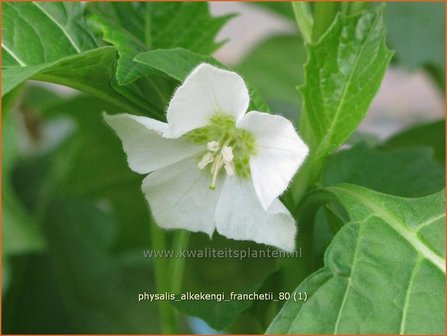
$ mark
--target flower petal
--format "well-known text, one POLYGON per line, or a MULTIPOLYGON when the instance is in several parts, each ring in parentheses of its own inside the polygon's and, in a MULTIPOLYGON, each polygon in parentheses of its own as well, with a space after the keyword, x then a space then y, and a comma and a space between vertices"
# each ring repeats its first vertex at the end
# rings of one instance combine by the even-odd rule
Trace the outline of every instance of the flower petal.
POLYGON ((166 139, 161 136, 167 129, 167 124, 150 118, 126 114, 108 115, 104 113, 103 116, 106 121, 115 131, 122 141, 124 150, 126 152, 129 166, 133 171, 142 174, 146 174, 157 169, 164 167, 192 156, 200 152, 200 147, 194 144, 181 139, 166 139))
POLYGON ((296 226, 294 220, 288 211, 278 199, 274 200, 268 211, 264 210, 257 196, 251 181, 247 179, 243 179, 236 177, 228 177, 225 181, 216 211, 216 228, 219 233, 229 238, 239 240, 250 240, 260 243, 274 246, 289 252, 294 251, 295 247, 296 226))
POLYGON ((237 124, 237 127, 244 128, 254 135, 256 139, 256 146, 257 154, 250 159, 250 168, 255 189, 264 209, 268 209, 273 201, 284 192, 292 178, 307 156, 308 148, 298 135, 295 130, 291 122, 284 117, 270 114, 253 111, 246 114, 242 120, 237 124))
POLYGON ((216 206, 220 193, 222 183, 218 183, 216 190, 212 191, 209 187, 211 179, 209 172, 199 170, 196 166, 196 160, 192 159, 186 159, 186 160, 156 171, 147 176, 143 181, 142 189, 149 203, 154 218, 159 226, 166 229, 180 228, 195 232, 204 232, 211 236, 215 227, 214 215, 216 206))
POLYGON ((169 137, 176 138, 181 136, 191 130, 205 126, 209 123, 210 116, 217 113, 223 113, 234 116, 236 122, 244 115, 247 110, 249 102, 249 95, 248 90, 242 78, 234 72, 223 70, 205 63, 202 63, 193 70, 180 87, 176 90, 167 110, 167 119, 169 126, 169 137))

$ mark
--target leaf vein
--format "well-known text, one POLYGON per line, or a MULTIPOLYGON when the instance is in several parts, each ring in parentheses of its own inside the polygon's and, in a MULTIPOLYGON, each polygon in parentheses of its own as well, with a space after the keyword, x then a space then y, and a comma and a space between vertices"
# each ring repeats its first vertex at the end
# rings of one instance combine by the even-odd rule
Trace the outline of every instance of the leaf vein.
POLYGON ((376 214, 380 218, 385 221, 388 225, 411 245, 417 252, 436 266, 441 271, 445 274, 446 273, 445 266, 445 259, 440 256, 428 246, 418 238, 416 232, 404 226, 392 213, 388 212, 374 202, 354 191, 349 190, 342 187, 332 187, 332 189, 337 189, 344 193, 349 195, 360 202, 366 207, 376 214))
POLYGON ((414 279, 420 266, 422 259, 421 257, 418 257, 413 268, 408 285, 405 297, 405 299, 403 307, 401 324, 400 329, 400 334, 404 334, 405 333, 406 321, 406 317, 408 313, 408 308, 410 299, 412 284, 413 286, 414 279))
POLYGON ((79 46, 77 45, 73 39, 59 22, 52 17, 47 11, 35 2, 32 2, 32 4, 33 4, 43 13, 61 30, 66 37, 77 53, 81 53, 81 50, 79 46))
POLYGON ((3 41, 1 44, 3 49, 21 66, 26 66, 27 64, 22 60, 8 47, 6 45, 3 41))

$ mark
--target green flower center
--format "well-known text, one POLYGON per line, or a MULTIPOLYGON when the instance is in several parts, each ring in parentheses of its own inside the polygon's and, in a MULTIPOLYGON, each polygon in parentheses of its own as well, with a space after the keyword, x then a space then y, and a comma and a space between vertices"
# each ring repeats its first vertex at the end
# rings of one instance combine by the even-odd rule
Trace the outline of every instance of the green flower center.
POLYGON ((254 136, 245 129, 236 128, 236 123, 234 117, 223 114, 215 114, 210 119, 210 124, 204 127, 196 129, 187 133, 186 138, 199 145, 204 145, 204 151, 198 160, 198 169, 204 169, 209 165, 212 176, 211 189, 215 189, 215 184, 218 173, 224 168, 228 176, 236 175, 243 178, 250 178, 250 168, 249 163, 250 157, 256 154, 256 144, 254 136))

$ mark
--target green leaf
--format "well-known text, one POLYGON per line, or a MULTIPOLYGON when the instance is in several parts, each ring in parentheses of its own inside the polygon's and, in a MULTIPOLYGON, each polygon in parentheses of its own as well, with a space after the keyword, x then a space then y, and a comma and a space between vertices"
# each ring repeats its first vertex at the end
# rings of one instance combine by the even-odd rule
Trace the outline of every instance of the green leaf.
POLYGON ((267 333, 328 333, 355 334, 360 333, 411 334, 428 333, 443 334, 445 327, 445 198, 444 192, 416 199, 408 199, 381 194, 355 185, 341 185, 326 189, 337 198, 349 213, 351 221, 338 232, 325 254, 325 266, 305 280, 295 291, 300 292, 307 292, 308 302, 296 302, 292 300, 286 303, 267 331, 267 333))
MULTIPOLYGON (((285 116, 295 123, 298 121, 298 113, 301 107, 301 100, 299 95, 296 91, 296 84, 303 82, 304 75, 302 67, 296 65, 299 64, 304 64, 306 55, 302 40, 297 35, 282 35, 274 37, 262 42, 251 51, 237 68, 243 74, 245 79, 256 87, 268 103, 271 108, 274 112, 285 116)), ((283 3, 289 7, 290 3, 283 3)))
POLYGON ((427 124, 414 126, 395 135, 388 139, 383 146, 385 148, 401 148, 423 146, 429 147, 433 150, 436 161, 445 165, 445 120, 442 120, 427 124))
POLYGON ((112 103, 126 111, 138 114, 145 113, 159 119, 163 119, 164 102, 157 105, 159 98, 153 96, 153 91, 147 90, 147 84, 140 82, 125 86, 118 86, 114 77, 117 58, 116 48, 110 47, 96 48, 96 43, 85 25, 83 18, 83 7, 79 4, 51 3, 7 3, 3 12, 4 22, 3 29, 7 32, 4 41, 4 55, 9 55, 9 59, 16 57, 21 61, 7 63, 7 67, 2 70, 2 96, 27 79, 33 79, 51 82, 71 87, 93 95, 112 103))
POLYGON ((331 27, 317 43, 308 45, 308 61, 305 66, 305 83, 300 90, 304 99, 305 116, 312 129, 314 140, 311 139, 307 132, 302 132, 311 147, 316 140, 318 148, 315 154, 316 158, 321 158, 338 148, 351 135, 365 115, 372 99, 377 92, 392 55, 385 44, 386 36, 383 8, 376 11, 366 11, 354 16, 338 15, 331 27))
POLYGON ((147 94, 143 94, 136 84, 132 86, 122 86, 114 85, 115 64, 117 56, 115 47, 103 47, 79 54, 66 57, 58 61, 52 63, 33 66, 21 67, 10 67, 2 71, 3 95, 7 93, 22 82, 28 79, 34 79, 63 85, 71 87, 93 95, 115 105, 128 112, 132 112, 141 115, 143 111, 147 114, 157 118, 161 118, 162 112, 161 108, 154 107, 147 94))
POLYGON ((3 26, 2 53, 7 56, 1 66, 10 66, 17 65, 22 66, 43 64, 56 61, 64 57, 85 51, 96 47, 96 42, 86 26, 84 21, 81 3, 47 2, 13 2, 4 4, 2 14, 3 26))
POLYGON ((118 28, 124 29, 140 41, 144 42, 146 33, 145 31, 146 27, 147 10, 145 9, 148 7, 145 3, 137 2, 88 2, 86 5, 87 18, 89 19, 92 14, 108 20, 112 22, 118 28))
POLYGON ((152 49, 168 49, 178 47, 187 48, 193 52, 206 55, 210 54, 223 44, 223 42, 215 43, 215 37, 220 30, 233 15, 228 15, 217 17, 211 16, 209 9, 209 4, 205 2, 171 2, 160 4, 154 3, 150 4, 151 24, 151 45, 152 49))
POLYGON ((129 84, 144 75, 143 69, 143 65, 133 61, 134 56, 142 52, 146 51, 146 47, 143 42, 123 28, 114 24, 113 22, 103 17, 95 15, 90 19, 102 32, 104 41, 111 43, 118 49, 119 57, 117 65, 116 79, 117 79, 119 85, 124 85, 129 84))
POLYGON ((401 3, 387 3, 387 23, 389 34, 389 40, 392 47, 396 49, 397 57, 397 61, 410 70, 414 70, 428 64, 433 64, 442 69, 445 68, 445 5, 444 3, 420 2, 405 2, 401 3))
POLYGON ((107 19, 116 28, 121 28, 138 40, 149 49, 168 49, 178 47, 186 48, 196 53, 209 55, 222 45, 222 42, 215 43, 215 38, 220 29, 235 15, 228 15, 217 17, 210 15, 209 4, 205 2, 170 2, 168 3, 90 3, 87 6, 88 10, 103 19, 107 19))
POLYGON ((328 186, 340 183, 349 183, 361 185, 374 190, 393 195, 407 197, 419 197, 434 193, 445 188, 445 177, 444 168, 433 160, 433 153, 429 148, 423 147, 416 148, 394 149, 388 151, 371 149, 364 144, 360 144, 350 149, 336 153, 326 161, 321 180, 322 186, 328 186))
MULTIPOLYGON (((227 68, 211 56, 205 56, 193 53, 188 50, 180 48, 175 48, 173 49, 159 49, 139 54, 135 57, 135 61, 143 64, 147 66, 179 81, 183 81, 192 70, 201 63, 208 63, 223 68, 227 68)), ((266 103, 256 90, 249 85, 248 86, 251 99, 249 109, 266 112, 270 110, 266 103)))
POLYGON ((132 60, 137 54, 152 49, 180 47, 188 48, 190 51, 201 54, 210 54, 221 45, 214 42, 216 34, 231 16, 212 17, 209 12, 207 3, 202 3, 172 2, 174 3, 151 4, 139 3, 139 11, 131 4, 126 3, 120 4, 92 4, 88 7, 95 15, 91 18, 93 23, 101 30, 104 35, 103 39, 112 44, 118 49, 120 56, 118 62, 116 78, 120 85, 128 84, 142 76, 148 74, 141 63, 136 63, 132 60), (129 25, 122 19, 125 14, 130 15, 140 24, 140 30, 133 24, 129 25), (141 27, 145 27, 145 31, 141 32, 141 27))
POLYGON ((159 49, 139 54, 135 57, 135 61, 138 62, 167 75, 179 81, 184 81, 188 74, 198 65, 205 62, 213 65, 222 67, 221 63, 214 59, 213 57, 196 54, 186 49, 180 48, 175 48, 171 49, 159 49))

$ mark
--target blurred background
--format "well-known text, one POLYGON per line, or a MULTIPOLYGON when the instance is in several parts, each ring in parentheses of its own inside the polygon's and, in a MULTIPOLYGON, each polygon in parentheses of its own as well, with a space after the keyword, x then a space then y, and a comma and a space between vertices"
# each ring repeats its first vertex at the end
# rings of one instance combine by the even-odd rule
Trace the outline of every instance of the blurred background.
MULTIPOLYGON (((150 262, 142 257, 142 249, 149 247, 148 210, 140 190, 141 177, 129 170, 119 141, 97 116, 103 110, 121 112, 114 107, 71 89, 55 85, 30 81, 22 91, 19 103, 14 103, 14 113, 3 119, 3 181, 3 248, 2 286, 3 294, 3 333, 159 333, 156 303, 137 303, 137 293, 153 290, 153 274, 150 262)), ((374 143, 412 125, 443 119, 445 108, 444 90, 445 80, 445 33, 444 3, 387 3, 388 45, 397 52, 358 135, 362 140, 374 143)), ((218 34, 217 41, 226 41, 214 54, 217 59, 239 71, 245 79, 257 88, 275 113, 282 114, 296 124, 302 103, 296 87, 303 83, 303 65, 306 59, 306 50, 296 28, 290 3, 257 3, 213 2, 208 5, 213 16, 236 14, 218 34)), ((274 267, 262 261, 231 264, 220 261, 214 275, 201 274, 205 266, 215 270, 217 265, 194 262, 187 265, 185 283, 188 288, 213 292, 222 289, 222 279, 238 279, 250 272, 253 282, 240 284, 241 288, 253 287, 257 279, 278 280, 269 274, 274 267)), ((259 306, 249 308, 245 306, 231 307, 235 313, 246 312, 232 324, 234 332, 263 332, 265 327, 252 317, 263 313, 267 322, 272 317, 259 306)), ((200 333, 216 332, 199 319, 184 319, 184 330, 200 333)), ((190 246, 206 246, 211 243, 201 235, 194 235, 190 246)), ((218 238, 210 246, 229 246, 226 240, 218 238)), ((191 314, 194 308, 179 308, 191 314)), ((231 242, 236 248, 246 245, 231 242)))
MULTIPOLYGON (((378 136, 384 138, 402 128, 415 123, 442 118, 445 113, 443 92, 426 71, 427 66, 434 66, 442 73, 444 65, 444 19, 443 4, 407 3, 403 4, 387 3, 387 21, 389 29, 389 47, 397 52, 392 65, 389 69, 368 114, 360 129, 378 136)), ((291 60, 305 62, 306 56, 302 43, 293 38, 297 30, 292 13, 288 8, 289 4, 261 4, 254 6, 246 3, 228 2, 215 2, 210 4, 211 12, 216 15, 239 13, 220 32, 217 40, 229 40, 214 55, 227 64, 236 65, 241 64, 241 71, 250 70, 249 81, 258 77, 264 77, 261 88, 265 91, 276 92, 278 101, 298 102, 299 98, 294 91, 291 82, 302 83, 302 68, 286 69, 291 60), (276 78, 266 78, 263 72, 270 66, 273 72, 272 60, 281 66, 281 72, 276 74, 276 78), (280 80, 281 76, 286 77, 289 81, 280 80)))

